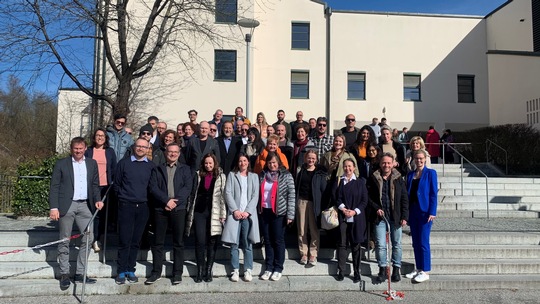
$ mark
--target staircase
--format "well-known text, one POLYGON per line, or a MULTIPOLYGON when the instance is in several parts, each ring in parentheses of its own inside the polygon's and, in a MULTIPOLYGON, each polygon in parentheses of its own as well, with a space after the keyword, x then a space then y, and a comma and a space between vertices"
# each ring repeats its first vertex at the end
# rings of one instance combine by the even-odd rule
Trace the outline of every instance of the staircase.
MULTIPOLYGON (((432 270, 430 281, 420 284, 414 284, 404 277, 401 282, 392 284, 393 289, 402 291, 415 290, 515 289, 537 289, 540 283, 540 178, 523 178, 489 177, 488 182, 490 219, 486 218, 485 178, 465 176, 462 197, 458 165, 445 165, 445 172, 454 176, 442 176, 440 165, 432 165, 439 173, 440 192, 438 216, 434 223, 431 236, 432 270)), ((378 269, 373 250, 367 253, 361 268, 364 285, 356 284, 346 278, 344 282, 338 282, 332 277, 337 270, 332 236, 322 231, 322 243, 317 266, 307 267, 298 263, 299 257, 294 230, 287 233, 287 248, 284 275, 279 282, 260 281, 255 277, 251 283, 242 282, 232 283, 226 277, 231 272, 228 248, 219 248, 214 269, 214 282, 196 284, 190 276, 194 276, 196 271, 192 237, 187 241, 185 269, 183 283, 172 287, 168 279, 163 279, 150 286, 143 285, 144 277, 151 275, 152 252, 148 250, 141 250, 138 257, 137 272, 141 282, 117 286, 112 278, 116 273, 116 235, 110 235, 106 252, 90 253, 88 272, 89 276, 98 278, 98 283, 86 286, 86 294, 122 294, 208 292, 254 292, 317 291, 364 290, 380 293, 387 288, 386 283, 378 284, 374 279, 378 269)), ((0 255, 0 296, 35 296, 80 293, 80 284, 65 291, 60 291, 57 280, 52 280, 58 270, 56 259, 56 247, 48 247, 41 250, 4 255, 0 255)), ((0 252, 29 247, 57 240, 58 232, 54 225, 46 219, 28 220, 17 220, 0 215, 0 252)), ((414 257, 408 227, 404 229, 402 273, 413 271, 414 257)), ((263 269, 263 249, 254 249, 254 274, 259 274, 263 269)), ((163 276, 170 275, 172 264, 166 261, 163 276)), ((75 262, 75 250, 71 251, 71 260, 75 262)), ((171 249, 166 252, 166 258, 170 261, 171 249)), ((171 244, 170 238, 166 244, 171 244)))

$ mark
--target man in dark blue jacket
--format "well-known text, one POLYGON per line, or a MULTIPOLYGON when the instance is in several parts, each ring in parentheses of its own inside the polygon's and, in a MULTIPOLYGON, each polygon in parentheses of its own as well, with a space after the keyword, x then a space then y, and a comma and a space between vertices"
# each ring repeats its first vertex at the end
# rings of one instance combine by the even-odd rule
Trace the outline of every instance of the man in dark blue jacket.
POLYGON ((139 282, 135 272, 136 260, 140 246, 140 242, 149 217, 148 198, 148 188, 152 171, 155 166, 153 162, 149 161, 146 154, 150 146, 149 142, 145 139, 139 138, 135 143, 133 154, 129 158, 125 158, 120 161, 117 166, 117 170, 115 174, 114 187, 118 197, 118 224, 119 236, 118 257, 117 261, 118 265, 116 281, 117 284, 124 284, 126 279, 131 282, 139 282))
POLYGON ((184 247, 183 238, 186 219, 188 198, 191 192, 193 182, 190 167, 178 162, 181 150, 179 145, 175 144, 169 144, 165 150, 166 163, 158 166, 152 171, 150 186, 150 191, 154 200, 154 220, 155 234, 153 243, 151 247, 153 258, 153 268, 151 276, 145 282, 146 285, 151 285, 161 278, 164 256, 163 250, 167 228, 169 223, 171 224, 173 237, 173 273, 172 284, 177 285, 182 281, 182 277, 184 261, 184 247))

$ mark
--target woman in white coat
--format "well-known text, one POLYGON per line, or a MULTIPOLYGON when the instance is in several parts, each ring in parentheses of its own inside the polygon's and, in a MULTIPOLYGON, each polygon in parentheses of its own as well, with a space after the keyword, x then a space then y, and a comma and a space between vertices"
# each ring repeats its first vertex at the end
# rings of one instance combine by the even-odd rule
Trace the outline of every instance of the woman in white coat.
POLYGON ((252 244, 260 242, 257 208, 259 193, 259 187, 257 174, 249 172, 249 160, 246 154, 240 153, 238 158, 238 162, 234 171, 230 172, 227 178, 225 189, 225 200, 228 211, 228 215, 225 224, 222 236, 222 241, 231 244, 231 263, 233 270, 230 280, 236 283, 239 279, 239 245, 241 244, 243 248, 244 260, 244 281, 248 282, 252 280, 253 258, 252 244))

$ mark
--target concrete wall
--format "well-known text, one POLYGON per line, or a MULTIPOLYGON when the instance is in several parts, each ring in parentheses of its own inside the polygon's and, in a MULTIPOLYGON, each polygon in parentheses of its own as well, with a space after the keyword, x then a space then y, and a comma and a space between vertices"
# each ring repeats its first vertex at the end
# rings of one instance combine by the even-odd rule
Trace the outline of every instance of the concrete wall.
POLYGON ((487 24, 487 35, 488 49, 493 50, 533 51, 532 26, 532 15, 531 0, 513 0, 496 12, 486 18, 487 24))
POLYGON ((66 90, 60 89, 58 96, 58 110, 57 123, 56 146, 56 151, 59 153, 63 153, 69 151, 69 145, 72 138, 78 136, 85 136, 90 132, 89 127, 89 117, 86 113, 87 106, 88 108, 92 100, 87 95, 78 90, 66 90))
POLYGON ((416 130, 426 130, 430 124, 439 129, 445 128, 452 124, 453 128, 460 130, 489 124, 487 89, 487 62, 485 56, 485 22, 480 18, 459 18, 449 17, 335 12, 332 16, 332 110, 334 119, 342 124, 346 113, 356 114, 358 124, 370 121, 372 117, 382 117, 382 111, 385 107, 388 122, 392 127, 400 129, 407 127, 416 130), (366 73, 366 101, 347 100, 347 71, 362 71, 366 73), (475 103, 470 104, 457 103, 457 74, 475 75, 475 103), (421 102, 404 101, 403 92, 403 73, 421 73, 421 102))

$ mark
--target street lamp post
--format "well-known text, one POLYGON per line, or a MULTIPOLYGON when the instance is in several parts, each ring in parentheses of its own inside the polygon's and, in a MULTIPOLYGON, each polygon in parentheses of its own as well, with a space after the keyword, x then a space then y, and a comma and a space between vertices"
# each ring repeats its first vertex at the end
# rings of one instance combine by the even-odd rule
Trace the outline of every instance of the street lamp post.
POLYGON ((243 34, 242 28, 247 29, 248 33, 245 33, 246 51, 246 117, 251 118, 252 102, 251 77, 251 60, 250 62, 251 52, 250 45, 253 34, 255 28, 260 25, 260 22, 254 19, 244 18, 237 21, 238 26, 239 25, 243 34))

